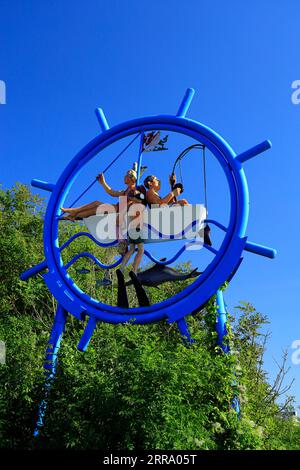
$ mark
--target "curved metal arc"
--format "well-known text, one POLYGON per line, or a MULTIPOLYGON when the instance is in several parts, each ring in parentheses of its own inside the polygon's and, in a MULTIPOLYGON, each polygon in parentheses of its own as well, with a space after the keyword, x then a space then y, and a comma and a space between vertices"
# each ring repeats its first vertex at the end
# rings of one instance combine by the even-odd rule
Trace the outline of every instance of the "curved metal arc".
MULTIPOLYGON (((194 220, 193 222, 188 225, 182 230, 176 234, 172 235, 168 234, 165 234, 161 232, 154 227, 153 227, 148 223, 144 223, 143 226, 147 228, 149 230, 156 235, 158 235, 159 239, 171 240, 182 239, 186 232, 188 232, 195 227, 198 221, 194 220)), ((155 242, 156 239, 152 240, 155 242)))
POLYGON ((208 219, 204 220, 204 222, 205 223, 209 224, 214 225, 222 230, 222 231, 227 232, 227 227, 224 226, 224 225, 217 221, 213 219, 208 219))
POLYGON ((99 266, 104 269, 111 269, 119 265, 122 261, 122 257, 120 258, 115 262, 109 265, 106 265, 103 263, 96 257, 90 253, 86 252, 81 252, 83 253, 80 253, 73 258, 64 266, 66 268, 64 269, 69 269, 77 260, 83 257, 86 257, 91 259, 99 266))
MULTIPOLYGON (((187 249, 190 245, 190 243, 185 243, 185 245, 179 249, 179 250, 174 256, 169 259, 165 261, 162 261, 157 259, 153 256, 151 254, 149 251, 145 250, 144 253, 149 259, 158 264, 163 265, 168 265, 174 262, 180 257, 183 252, 187 250, 187 249)), ((194 244, 204 245, 203 244, 202 240, 201 242, 194 242, 194 244)))
MULTIPOLYGON (((78 232, 68 239, 59 249, 62 252, 66 248, 76 239, 80 237, 85 236, 91 239, 94 243, 103 248, 111 247, 118 245, 118 239, 108 243, 101 243, 96 239, 88 232, 78 232)), ((170 240, 177 239, 181 239, 184 234, 192 229, 198 222, 195 220, 180 232, 171 236, 168 234, 164 234, 159 231, 150 225, 151 224, 144 223, 144 226, 154 233, 159 236, 159 239, 166 239, 170 240)))
POLYGON ((101 247, 108 247, 115 246, 119 243, 117 242, 119 241, 115 240, 106 244, 98 241, 88 232, 78 232, 67 240, 59 249, 61 251, 63 251, 68 246, 76 239, 80 237, 85 236, 89 238, 96 244, 101 247))
MULTIPOLYGON (((154 257, 149 251, 145 250, 144 253, 149 259, 157 264, 165 266, 171 264, 177 260, 181 255, 185 251, 192 245, 198 245, 202 246, 209 251, 216 255, 218 251, 200 241, 193 241, 185 243, 175 255, 166 261, 162 261, 154 257)), ((103 263, 96 257, 92 254, 88 252, 82 252, 77 255, 70 260, 64 267, 67 271, 78 259, 85 257, 92 259, 97 265, 104 269, 111 269, 119 265, 122 261, 122 256, 114 263, 107 265, 103 263)))

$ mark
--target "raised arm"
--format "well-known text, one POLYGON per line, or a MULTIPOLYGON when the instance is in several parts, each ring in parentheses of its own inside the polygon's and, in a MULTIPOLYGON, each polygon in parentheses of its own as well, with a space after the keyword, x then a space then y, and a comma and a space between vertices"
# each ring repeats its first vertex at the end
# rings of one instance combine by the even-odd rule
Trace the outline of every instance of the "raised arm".
POLYGON ((177 179, 175 173, 172 173, 169 177, 169 183, 172 191, 173 186, 176 184, 177 179))
POLYGON ((114 190, 106 183, 103 172, 102 174, 99 174, 97 178, 99 182, 106 192, 108 194, 111 196, 116 197, 122 196, 124 194, 124 190, 118 190, 120 191, 114 190))

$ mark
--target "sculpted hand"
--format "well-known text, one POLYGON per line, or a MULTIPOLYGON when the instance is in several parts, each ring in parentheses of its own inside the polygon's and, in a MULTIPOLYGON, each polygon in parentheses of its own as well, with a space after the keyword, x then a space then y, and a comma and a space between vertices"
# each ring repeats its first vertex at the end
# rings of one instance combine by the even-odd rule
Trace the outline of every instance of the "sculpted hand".
POLYGON ((97 179, 101 185, 102 184, 106 182, 105 181, 104 175, 105 174, 101 173, 97 176, 97 179))
POLYGON ((169 176, 169 182, 171 186, 175 184, 176 182, 176 176, 177 175, 173 174, 169 176))

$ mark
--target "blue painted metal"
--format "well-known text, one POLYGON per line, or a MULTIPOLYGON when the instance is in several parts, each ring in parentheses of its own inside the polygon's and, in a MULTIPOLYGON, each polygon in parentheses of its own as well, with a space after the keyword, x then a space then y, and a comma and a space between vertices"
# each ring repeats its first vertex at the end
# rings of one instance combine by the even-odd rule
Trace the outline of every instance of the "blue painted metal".
MULTIPOLYGON (((201 245, 209 251, 215 254, 219 253, 214 248, 205 244, 201 241, 197 241, 193 242, 189 242, 184 245, 173 257, 168 259, 169 260, 162 261, 154 257, 149 251, 145 250, 144 255, 154 262, 161 265, 167 265, 171 264, 177 260, 183 252, 187 249, 192 245, 197 245, 197 244, 201 245)), ((64 266, 67 271, 78 259, 83 258, 89 258, 93 261, 99 266, 103 269, 111 269, 116 267, 122 263, 122 257, 113 263, 107 265, 103 263, 96 257, 90 253, 86 252, 82 252, 74 257, 64 266)), ((99 245, 103 247, 103 244, 99 245)))
MULTIPOLYGON (((265 246, 251 242, 247 241, 244 250, 250 252, 266 257, 273 259, 277 256, 277 252, 275 249, 265 246)), ((212 219, 206 219, 205 222, 206 223, 212 224, 216 226, 226 233, 227 229, 227 228, 219 222, 212 219)))
POLYGON ((115 246, 118 244, 118 240, 113 241, 108 243, 102 243, 97 240, 88 232, 78 232, 67 240, 60 248, 60 251, 62 251, 68 246, 76 239, 80 237, 84 236, 91 239, 94 243, 101 247, 108 247, 115 246))
POLYGON ((54 320, 53 327, 51 332, 47 350, 46 351, 46 358, 44 368, 51 372, 54 375, 56 371, 56 367, 57 355, 60 345, 61 338, 64 331, 65 326, 67 318, 67 312, 59 305, 57 308, 56 314, 54 320))
POLYGON ((212 253, 216 255, 218 252, 218 250, 217 250, 211 246, 204 243, 203 246, 205 248, 212 253))
POLYGON ((245 246, 245 251, 251 252, 257 254, 261 256, 267 257, 273 259, 274 259, 277 253, 277 251, 275 249, 258 244, 252 242, 248 242, 248 240, 245 246))
MULTIPOLYGON (((170 240, 171 239, 182 239, 185 235, 187 233, 195 227, 197 226, 198 222, 199 221, 195 220, 193 222, 189 224, 180 231, 172 235, 168 234, 162 233, 150 224, 146 223, 143 224, 144 227, 148 229, 149 237, 150 239, 150 234, 153 234, 160 239, 170 240)), ((196 235, 195 231, 194 234, 196 235)))
POLYGON ((188 88, 180 105, 178 112, 177 111, 177 116, 180 117, 184 118, 186 115, 192 100, 195 93, 195 90, 192 88, 188 88))
POLYGON ((23 281, 25 281, 39 273, 44 270, 47 269, 48 266, 46 260, 44 260, 44 261, 32 267, 20 274, 20 279, 23 281))
MULTIPOLYGON (((183 247, 180 248, 176 254, 172 257, 164 261, 162 261, 156 258, 147 250, 144 251, 144 255, 146 256, 152 261, 163 266, 171 264, 177 260, 181 255, 182 253, 188 249, 188 248, 192 243, 192 242, 186 242, 183 247)), ((194 242, 193 243, 195 245, 200 244, 198 245, 203 245, 203 242, 196 242, 198 241, 194 242)))
POLYGON ((236 155, 236 160, 237 160, 241 163, 242 163, 254 157, 267 150, 271 148, 272 144, 269 140, 266 140, 261 143, 248 150, 237 156, 236 155))
POLYGON ((41 180, 36 179, 32 179, 31 181, 31 185, 34 187, 45 190, 51 192, 54 190, 55 185, 47 182, 45 182, 41 180))
MULTIPOLYGON (((71 292, 74 299, 71 305, 80 304, 90 314, 95 315, 97 319, 114 323, 119 319, 123 321, 128 321, 128 311, 101 303, 87 297, 79 290, 70 277, 64 274, 58 243, 58 223, 56 217, 79 171, 86 163, 103 149, 115 141, 132 134, 154 130, 168 130, 185 134, 205 144, 212 152, 223 167, 229 185, 231 197, 231 210, 229 226, 220 249, 213 260, 202 275, 182 292, 171 298, 154 306, 130 309, 131 316, 137 323, 152 321, 158 317, 176 320, 178 315, 182 317, 184 312, 195 310, 202 305, 215 293, 217 289, 228 277, 236 265, 236 260, 239 259, 245 243, 244 237, 248 215, 248 196, 247 185, 241 165, 235 161, 235 154, 226 142, 212 130, 192 120, 170 116, 155 116, 133 120, 117 126, 98 136, 80 152, 70 163, 61 176, 51 197, 48 206, 45 220, 44 239, 47 261, 50 268, 57 276, 57 280, 71 292), (218 270, 221 264, 222 270, 218 270)), ((62 296, 61 301, 67 301, 66 296, 62 296)))
POLYGON ((214 225, 221 229, 222 231, 226 232, 227 230, 227 229, 224 225, 217 221, 213 219, 207 219, 203 222, 205 223, 214 225))
MULTIPOLYGON (((239 419, 240 419, 241 413, 240 405, 239 400, 237 395, 236 394, 233 398, 231 407, 235 410, 237 414, 239 419)), ((234 383, 233 385, 235 385, 234 383)))
MULTIPOLYGON (((97 240, 88 232, 78 232, 71 237, 59 248, 61 252, 66 248, 76 239, 84 236, 89 238, 97 245, 101 247, 106 248, 119 245, 118 239, 111 242, 106 243, 102 243, 97 240)), ((160 264, 169 264, 175 261, 183 252, 186 248, 179 251, 175 256, 171 258, 171 260, 163 263, 156 259, 152 257, 152 255, 148 252, 145 253, 151 260, 156 262, 160 264)), ((187 231, 192 229, 197 223, 197 221, 194 221, 190 224, 183 230, 177 234, 174 235, 174 238, 182 239, 182 237, 187 231)), ((146 224, 150 230, 156 234, 156 235, 160 235, 160 238, 170 239, 170 235, 162 234, 156 230, 148 224, 146 224)), ((204 248, 208 249, 214 253, 217 253, 217 251, 211 247, 209 247, 204 244, 204 248)), ((191 241, 190 243, 202 244, 202 242, 197 242, 191 241)), ((103 267, 109 269, 109 265, 103 265, 103 267)))
POLYGON ((229 346, 223 342, 224 338, 227 334, 226 321, 227 323, 227 314, 224 302, 223 293, 219 288, 216 293, 216 303, 218 315, 217 317, 216 330, 218 334, 218 344, 226 354, 227 353, 229 352, 229 346))
POLYGON ((86 252, 82 252, 77 255, 70 261, 65 265, 65 269, 69 269, 77 260, 84 257, 92 259, 97 265, 104 269, 111 269, 117 267, 122 261, 122 257, 120 257, 117 261, 113 263, 108 265, 104 264, 93 255, 90 253, 86 252))
MULTIPOLYGON (((188 342, 192 342, 185 318, 186 315, 200 308, 217 292, 217 301, 218 315, 216 328, 218 333, 218 342, 224 351, 228 353, 229 347, 222 341, 227 333, 226 326, 227 314, 222 293, 219 288, 228 279, 234 275, 241 261, 243 250, 270 257, 274 257, 276 253, 273 249, 252 243, 247 241, 246 230, 248 220, 249 200, 247 181, 241 164, 272 146, 268 140, 237 156, 222 137, 206 126, 185 117, 194 95, 194 89, 187 89, 176 116, 167 115, 153 116, 135 119, 110 128, 101 109, 95 110, 103 133, 91 141, 76 155, 63 172, 55 186, 35 179, 32 185, 52 192, 47 208, 44 227, 44 248, 46 260, 22 274, 20 278, 24 280, 48 267, 48 272, 43 275, 46 285, 57 300, 59 305, 47 351, 48 369, 49 376, 55 375, 56 356, 65 322, 67 311, 80 320, 84 320, 87 314, 89 319, 78 348, 85 351, 98 320, 115 324, 129 322, 144 324, 164 319, 170 322, 177 322, 180 332, 188 342), (101 262, 89 253, 82 253, 64 266, 60 252, 82 233, 70 238, 61 248, 58 239, 58 227, 60 211, 76 178, 84 166, 104 149, 118 140, 134 135, 133 139, 103 171, 104 174, 140 135, 153 129, 181 133, 199 142, 211 151, 223 169, 229 187, 230 197, 230 214, 228 228, 211 219, 207 219, 226 233, 218 251, 211 247, 203 246, 216 255, 200 276, 180 293, 155 305, 130 309, 124 309, 104 304, 88 296, 77 286, 66 270, 80 257, 89 256, 101 266, 101 262)), ((176 260, 191 242, 187 243, 168 263, 157 260, 147 251, 147 257, 164 265, 176 260)), ((89 186, 73 203, 71 207, 96 183, 95 179, 89 186)), ((141 145, 140 148, 138 176, 140 174, 141 158, 141 145)), ((44 404, 39 414, 44 414, 44 404)), ((111 267, 120 263, 119 259, 111 267)))
POLYGON ((228 284, 229 283, 236 273, 240 266, 243 260, 243 257, 241 257, 237 264, 235 268, 230 275, 227 280, 228 284))
MULTIPOLYGON (((180 320, 185 315, 200 308, 234 272, 243 252, 247 240, 245 235, 248 218, 248 211, 249 201, 247 183, 243 169, 232 148, 215 132, 202 124, 184 117, 192 98, 193 91, 188 90, 178 112, 178 116, 165 115, 145 117, 125 122, 107 130, 95 138, 78 153, 69 164, 60 177, 50 198, 45 218, 44 233, 44 244, 46 260, 50 272, 43 276, 49 288, 53 294, 64 307, 79 319, 86 314, 93 316, 98 320, 114 323, 132 321, 136 323, 145 323, 167 318, 169 322, 180 320), (140 307, 127 310, 117 307, 104 304, 86 295, 74 282, 63 265, 58 239, 58 222, 57 217, 71 188, 82 168, 94 157, 111 144, 130 135, 135 136, 128 146, 143 132, 147 132, 154 129, 175 132, 186 135, 206 146, 215 157, 223 169, 229 187, 231 207, 229 221, 222 244, 217 252, 210 248, 215 255, 212 261, 198 278, 181 292, 170 298, 158 304, 147 307, 140 307)), ((254 154, 253 150, 247 154, 254 154)))
POLYGON ((102 131, 103 132, 104 132, 109 129, 109 126, 103 111, 101 108, 96 108, 95 111, 95 113, 97 117, 100 127, 102 131))
POLYGON ((34 430, 34 437, 37 437, 43 425, 47 404, 49 394, 56 372, 57 360, 57 356, 59 349, 62 336, 64 331, 67 318, 67 312, 59 305, 57 309, 48 345, 46 352, 46 357, 44 365, 46 376, 46 378, 43 391, 44 395, 42 400, 39 406, 38 415, 36 426, 34 430))
MULTIPOLYGON (((228 319, 228 315, 224 300, 223 292, 218 288, 216 295, 216 303, 218 315, 217 316, 216 330, 218 334, 218 344, 226 354, 230 354, 230 348, 229 344, 224 343, 224 338, 228 333, 226 323, 228 319)), ((240 407, 239 400, 237 395, 235 395, 232 401, 232 407, 237 413, 240 418, 240 407)), ((236 385, 236 381, 231 385, 236 385)))
POLYGON ((184 343, 186 343, 193 344, 195 341, 191 336, 186 319, 184 318, 178 320, 177 323, 179 330, 183 338, 184 343))
POLYGON ((90 317, 88 321, 83 334, 78 344, 78 349, 83 352, 85 351, 88 346, 88 345, 93 334, 97 324, 97 320, 93 317, 90 317))

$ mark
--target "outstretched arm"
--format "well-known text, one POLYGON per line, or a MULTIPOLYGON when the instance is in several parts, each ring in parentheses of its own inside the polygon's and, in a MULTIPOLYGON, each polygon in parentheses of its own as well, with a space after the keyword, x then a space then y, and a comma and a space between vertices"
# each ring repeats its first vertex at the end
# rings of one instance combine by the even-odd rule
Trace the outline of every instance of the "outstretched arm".
POLYGON ((174 197, 175 197, 179 194, 178 190, 171 191, 171 192, 167 194, 164 198, 160 198, 155 192, 150 189, 147 193, 147 200, 149 204, 159 204, 157 205, 167 204, 173 201, 174 197))
POLYGON ((120 191, 114 190, 106 183, 103 172, 102 174, 99 174, 97 178, 99 182, 106 192, 108 194, 111 196, 118 197, 123 195, 124 194, 124 190, 118 190, 120 191))

